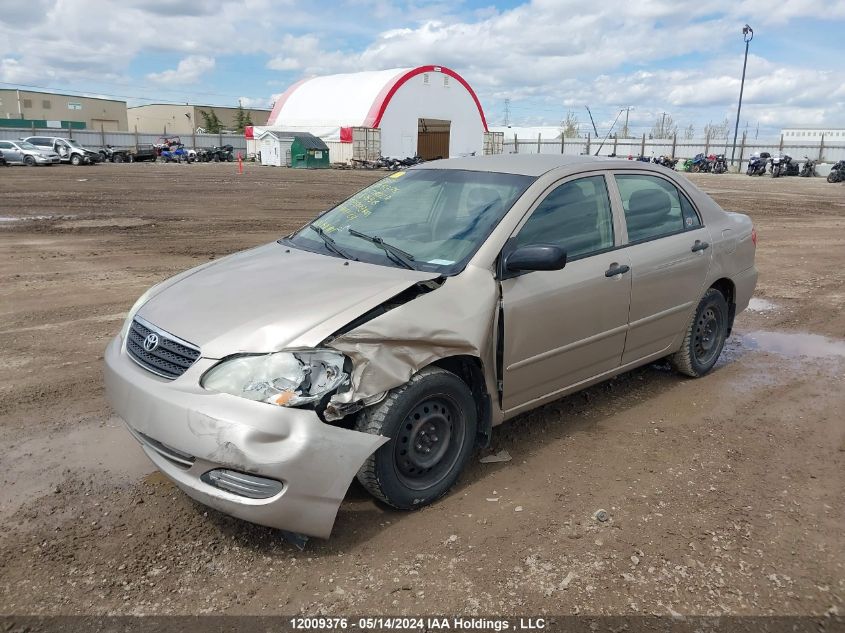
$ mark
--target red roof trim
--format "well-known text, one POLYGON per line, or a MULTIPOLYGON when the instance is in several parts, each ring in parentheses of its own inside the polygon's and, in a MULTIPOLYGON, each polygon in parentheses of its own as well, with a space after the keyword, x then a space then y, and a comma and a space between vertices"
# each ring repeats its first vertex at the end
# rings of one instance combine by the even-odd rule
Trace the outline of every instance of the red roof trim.
POLYGON ((390 101, 397 91, 410 79, 418 75, 429 72, 439 72, 447 75, 458 81, 471 95, 479 112, 485 133, 488 128, 483 109, 477 96, 469 84, 456 72, 448 68, 441 66, 428 65, 418 67, 396 77, 383 88, 373 103, 363 125, 374 128, 379 127, 381 120, 390 101))
POLYGON ((296 89, 297 89, 311 78, 305 78, 291 85, 287 89, 276 101, 268 119, 267 126, 271 126, 274 125, 285 103, 296 89))

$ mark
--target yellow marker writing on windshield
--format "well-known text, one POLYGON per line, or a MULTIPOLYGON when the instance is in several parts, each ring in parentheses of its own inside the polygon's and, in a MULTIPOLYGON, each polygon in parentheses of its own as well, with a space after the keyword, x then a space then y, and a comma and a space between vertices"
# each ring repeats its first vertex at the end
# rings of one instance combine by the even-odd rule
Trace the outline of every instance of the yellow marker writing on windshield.
POLYGON ((397 172, 391 175, 390 178, 395 178, 393 179, 399 178, 404 175, 405 175, 406 172, 402 171, 401 172, 397 172))

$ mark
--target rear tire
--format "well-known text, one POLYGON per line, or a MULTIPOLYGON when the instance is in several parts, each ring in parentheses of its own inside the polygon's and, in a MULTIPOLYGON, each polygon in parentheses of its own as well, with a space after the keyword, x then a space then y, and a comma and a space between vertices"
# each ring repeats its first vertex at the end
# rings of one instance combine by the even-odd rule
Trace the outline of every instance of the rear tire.
POLYGON ((391 391, 383 401, 362 411, 355 422, 358 431, 392 438, 368 458, 358 471, 357 478, 372 495, 387 504, 400 509, 412 509, 429 504, 441 497, 454 485, 472 453, 476 436, 477 416, 476 404, 469 387, 455 374, 437 367, 429 367, 418 372, 405 384, 391 391))
POLYGON ((714 288, 709 288, 701 300, 687 329, 681 348, 669 360, 674 369, 684 375, 697 378, 706 374, 712 369, 723 350, 727 335, 729 313, 727 301, 720 291, 714 288))

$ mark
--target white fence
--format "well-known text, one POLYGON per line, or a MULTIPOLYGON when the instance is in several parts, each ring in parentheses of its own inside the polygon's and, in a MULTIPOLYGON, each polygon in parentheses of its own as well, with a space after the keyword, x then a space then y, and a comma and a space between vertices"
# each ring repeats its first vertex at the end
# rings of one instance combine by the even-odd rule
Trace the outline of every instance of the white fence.
MULTIPOLYGON (((602 139, 590 138, 544 139, 540 136, 531 139, 512 137, 505 137, 504 153, 591 155, 598 153, 602 156, 614 155, 621 157, 644 155, 648 157, 666 155, 681 159, 691 158, 700 153, 711 154, 724 154, 731 160, 732 141, 724 139, 679 140, 667 139, 602 139)), ((738 141, 735 156, 742 170, 747 164, 748 158, 753 152, 785 153, 800 161, 806 156, 812 159, 830 163, 845 159, 845 142, 830 143, 826 141, 803 141, 795 143, 784 143, 783 139, 771 141, 755 140, 738 141)))
MULTIPOLYGON (((94 148, 102 147, 106 145, 133 148, 140 144, 148 144, 155 143, 163 136, 159 133, 107 132, 91 130, 73 130, 69 133, 67 129, 49 128, 6 128, 0 127, 0 140, 17 140, 31 136, 46 136, 67 138, 71 137, 85 147, 94 148)), ((189 134, 180 136, 183 143, 190 148, 208 148, 227 144, 232 145, 235 151, 246 152, 246 139, 241 135, 215 134, 189 134)))

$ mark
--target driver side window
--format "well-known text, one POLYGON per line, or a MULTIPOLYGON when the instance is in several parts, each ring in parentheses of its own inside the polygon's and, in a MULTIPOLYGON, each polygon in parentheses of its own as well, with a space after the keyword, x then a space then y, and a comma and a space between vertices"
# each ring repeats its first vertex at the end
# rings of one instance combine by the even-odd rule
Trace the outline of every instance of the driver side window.
POLYGON ((516 247, 534 244, 552 244, 562 247, 567 253, 567 260, 572 260, 609 249, 614 246, 613 222, 609 197, 604 176, 593 176, 567 182, 552 190, 533 212, 516 237, 516 247))

